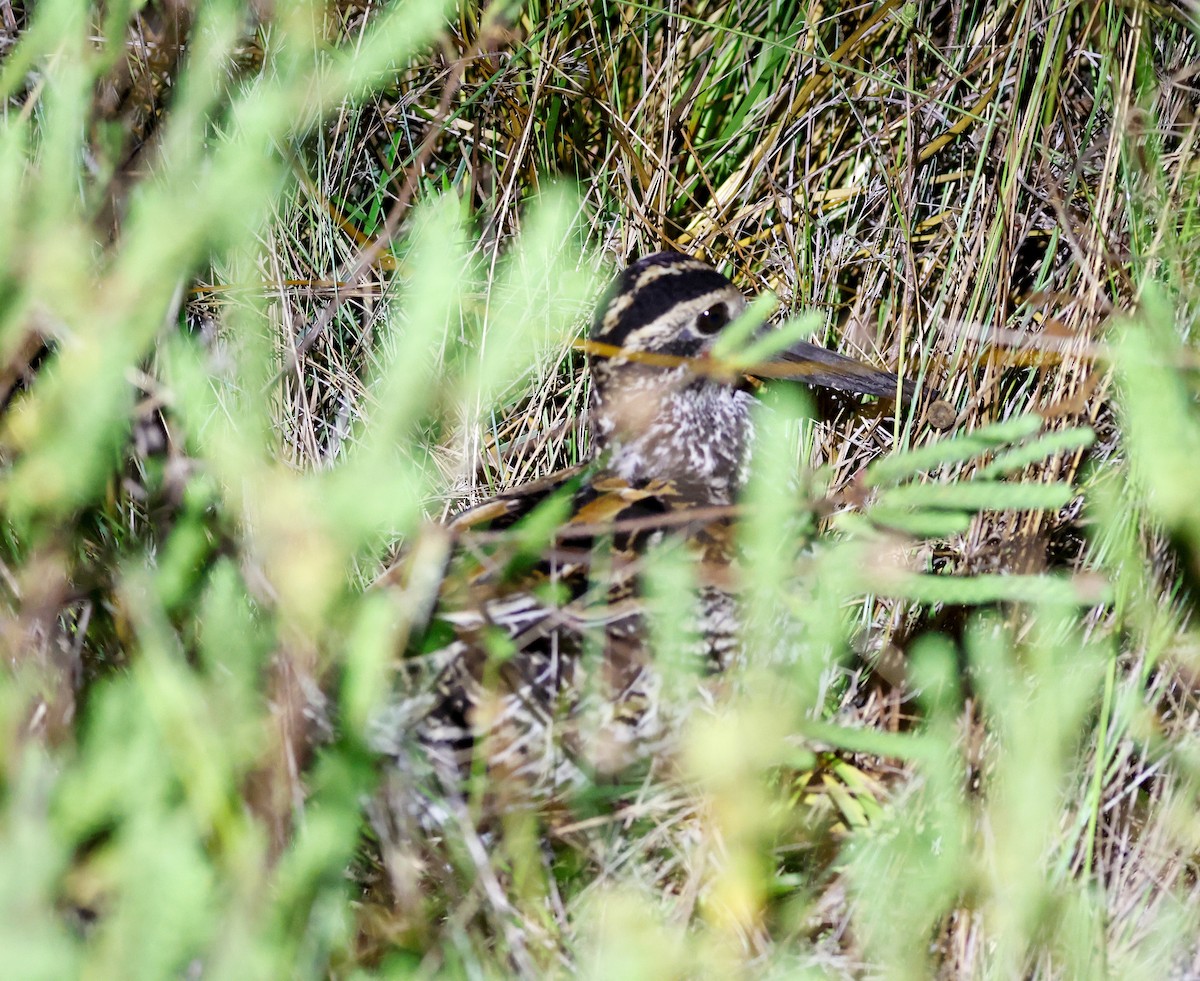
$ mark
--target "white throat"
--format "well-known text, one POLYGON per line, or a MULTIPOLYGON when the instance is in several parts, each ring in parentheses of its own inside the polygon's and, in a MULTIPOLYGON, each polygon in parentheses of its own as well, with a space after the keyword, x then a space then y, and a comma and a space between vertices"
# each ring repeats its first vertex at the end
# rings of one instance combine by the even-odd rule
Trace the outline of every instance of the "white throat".
POLYGON ((684 372, 638 371, 628 367, 610 374, 602 388, 594 389, 591 424, 597 452, 608 454, 607 469, 633 484, 656 479, 672 482, 688 499, 698 504, 731 504, 745 481, 752 425, 750 412, 755 401, 750 394, 717 381, 689 379, 684 372))

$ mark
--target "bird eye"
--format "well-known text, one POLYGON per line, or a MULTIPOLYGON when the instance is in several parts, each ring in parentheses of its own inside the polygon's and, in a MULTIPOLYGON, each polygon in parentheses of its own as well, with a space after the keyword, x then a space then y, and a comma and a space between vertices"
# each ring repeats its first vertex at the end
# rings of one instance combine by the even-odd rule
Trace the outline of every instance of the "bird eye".
POLYGON ((725 304, 717 304, 699 314, 696 320, 695 327, 696 332, 706 337, 716 333, 729 323, 728 311, 725 304))

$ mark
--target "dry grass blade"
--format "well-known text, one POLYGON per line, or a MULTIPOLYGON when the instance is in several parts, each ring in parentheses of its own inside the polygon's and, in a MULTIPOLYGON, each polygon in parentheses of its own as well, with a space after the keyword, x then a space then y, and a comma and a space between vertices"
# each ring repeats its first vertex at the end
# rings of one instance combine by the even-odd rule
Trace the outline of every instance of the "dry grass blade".
POLYGON ((1200 226, 1200 47, 1187 3, 922 0, 871 4, 343 2, 310 5, 0 3, 0 501, 7 519, 0 540, 0 937, 11 969, 40 975, 591 976, 1200 976, 1196 879, 1200 525, 1193 489, 1200 226), (429 756, 377 741, 377 716, 414 709, 449 646, 440 601, 535 561, 584 571, 585 589, 566 601, 550 577, 530 594, 560 619, 505 639, 484 622, 497 675, 533 635, 605 616, 617 585, 642 589, 667 712, 683 704, 669 750, 530 805, 478 766, 464 795, 439 794, 429 756), (588 364, 619 358, 765 394, 752 477, 738 505, 631 517, 604 499, 561 527, 514 518, 589 470, 588 364), (816 325, 818 347, 755 347, 694 360, 577 340, 592 309, 580 276, 670 247, 701 255, 752 293, 776 293, 793 332, 816 325), (733 584, 746 611, 741 659, 728 673, 699 674, 684 659, 695 595, 733 584), (735 557, 715 572, 662 548, 613 564, 613 537, 665 538, 719 524, 735 557), (573 220, 544 231, 561 181, 578 189, 573 220), (446 578, 461 553, 482 572, 465 587, 446 578), (819 386, 890 399, 862 405, 819 386))

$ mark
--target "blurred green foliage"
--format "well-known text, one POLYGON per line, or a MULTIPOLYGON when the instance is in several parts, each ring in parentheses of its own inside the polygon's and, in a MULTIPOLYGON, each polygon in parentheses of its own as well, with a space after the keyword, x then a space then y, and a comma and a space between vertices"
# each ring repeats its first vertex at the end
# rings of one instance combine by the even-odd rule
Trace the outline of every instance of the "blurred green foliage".
MULTIPOLYGON (((5 619, 0 709, 0 958, 6 978, 404 976, 422 959, 471 977, 564 970, 555 952, 522 950, 516 929, 541 937, 564 917, 573 966, 598 977, 728 976, 733 970, 819 975, 807 870, 792 854, 830 850, 852 893, 853 931, 878 974, 930 977, 932 939, 949 911, 964 906, 988 924, 992 973, 1148 976, 1200 935, 1185 896, 1117 961, 1099 964, 1105 913, 1093 872, 1101 793, 1119 738, 1129 733, 1182 773, 1176 836, 1200 841, 1192 811, 1200 768, 1193 745, 1164 736, 1147 705, 1114 695, 1119 657, 1137 651, 1147 677, 1168 653, 1195 667, 1196 633, 1157 601, 1162 582, 1143 529, 1160 530, 1175 542, 1181 593, 1200 576, 1200 507, 1192 487, 1200 435, 1194 380, 1170 291, 1148 278, 1140 309, 1112 335, 1127 463, 1077 484, 1019 479, 1029 465, 1092 445, 1090 426, 1048 431, 1038 416, 1022 415, 882 458, 861 477, 864 507, 841 508, 821 542, 809 503, 827 492, 828 470, 796 471, 810 423, 802 400, 783 394, 759 426, 774 452, 759 457, 741 532, 748 567, 749 665, 727 701, 693 723, 686 766, 705 849, 721 858, 688 901, 692 920, 670 914, 642 869, 591 876, 564 862, 547 869, 537 827, 517 816, 494 853, 516 896, 507 935, 469 941, 471 899, 444 919, 395 928, 400 940, 382 956, 360 957, 362 810, 380 775, 366 732, 438 587, 432 572, 398 595, 361 588, 389 541, 408 541, 417 571, 440 568, 438 541, 420 530, 439 486, 424 435, 468 407, 501 403, 522 373, 568 343, 580 307, 594 292, 586 208, 570 188, 545 188, 527 204, 519 234, 495 270, 481 270, 473 219, 453 193, 423 197, 390 249, 402 262, 368 387, 369 416, 335 466, 303 473, 283 462, 271 411, 289 354, 255 300, 231 308, 219 351, 178 329, 180 299, 200 270, 219 263, 241 284, 258 280, 262 224, 291 179, 287 149, 334 111, 394 82, 407 63, 439 38, 452 12, 440 1, 386 5, 351 43, 325 40, 318 5, 280 4, 262 32, 264 70, 235 81, 226 73, 249 16, 242 3, 200 3, 151 174, 129 185, 118 235, 98 231, 109 176, 90 108, 134 4, 107 4, 96 43, 97 10, 79 0, 40 3, 0 72, 0 354, 9 365, 34 341, 47 349, 35 372, 11 392, 0 433, 5 619), (856 657, 856 611, 866 595, 972 608, 960 643, 932 632, 914 645, 909 669, 918 712, 903 731, 881 733, 830 723, 828 668, 856 657), (1086 484, 1095 575, 945 575, 923 553, 986 510, 1056 511, 1077 498, 1086 484), (180 473, 131 457, 130 445, 146 399, 169 416, 180 473), (916 778, 886 802, 841 750, 911 762, 916 778), (822 827, 792 779, 831 760, 835 812, 822 827), (131 467, 144 466, 151 499, 131 505, 120 489, 131 467), (963 745, 963 713, 984 719, 986 745, 963 745), (108 626, 84 658, 82 608, 108 626), (451 936, 434 955, 408 937, 451 936), (954 466, 978 461, 973 480, 954 480, 954 466), (1118 622, 1096 631, 1096 609, 1118 622)), ((695 570, 666 549, 646 573, 655 642, 667 662, 683 648, 695 570)), ((726 145, 786 65, 781 42, 759 55, 754 88, 699 112, 696 143, 726 145)), ((772 29, 786 39, 795 10, 775 4, 772 29)), ((739 54, 737 44, 716 51, 706 79, 739 54)))

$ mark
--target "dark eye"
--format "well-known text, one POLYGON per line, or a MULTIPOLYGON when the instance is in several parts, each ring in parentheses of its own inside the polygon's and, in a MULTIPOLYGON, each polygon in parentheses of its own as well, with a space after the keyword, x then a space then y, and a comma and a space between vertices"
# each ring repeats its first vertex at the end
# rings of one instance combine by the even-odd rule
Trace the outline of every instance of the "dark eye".
POLYGON ((698 315, 695 324, 696 333, 706 336, 713 335, 723 328, 730 321, 725 304, 717 304, 698 315))

